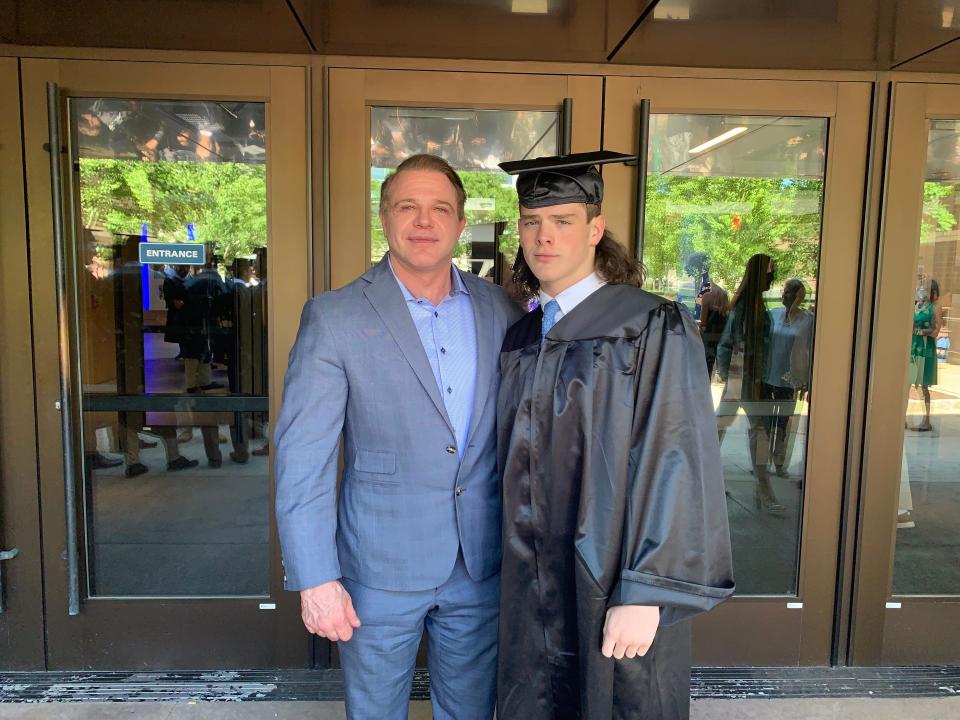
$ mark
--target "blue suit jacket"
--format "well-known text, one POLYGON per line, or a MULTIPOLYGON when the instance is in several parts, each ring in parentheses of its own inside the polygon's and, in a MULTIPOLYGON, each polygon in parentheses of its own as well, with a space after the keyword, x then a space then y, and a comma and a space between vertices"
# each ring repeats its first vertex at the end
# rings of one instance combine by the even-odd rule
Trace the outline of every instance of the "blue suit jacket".
POLYGON ((288 590, 300 590, 346 576, 368 587, 400 591, 423 590, 441 585, 449 576, 461 546, 469 575, 477 581, 498 572, 501 556, 501 516, 497 477, 495 423, 499 351, 507 328, 521 315, 500 288, 468 273, 461 273, 473 306, 477 336, 477 391, 463 460, 458 460, 454 434, 438 387, 405 300, 386 258, 346 287, 320 295, 306 304, 286 375, 282 406, 276 429, 276 509, 288 590), (338 497, 337 464, 341 431, 344 463, 338 497))

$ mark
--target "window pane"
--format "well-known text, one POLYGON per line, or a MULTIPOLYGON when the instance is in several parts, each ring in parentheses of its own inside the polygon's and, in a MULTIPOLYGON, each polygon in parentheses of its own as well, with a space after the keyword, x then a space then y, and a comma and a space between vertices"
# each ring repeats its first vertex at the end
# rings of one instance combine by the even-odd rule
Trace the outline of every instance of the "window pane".
POLYGON ((908 397, 901 468, 893 588, 893 594, 960 594, 960 564, 956 558, 960 544, 960 352, 956 351, 960 321, 952 297, 960 291, 960 255, 957 250, 960 215, 960 120, 933 120, 929 121, 926 177, 923 184, 923 214, 918 237, 912 334, 904 339, 904 352, 909 354, 908 376, 904 390, 908 397))
POLYGON ((811 118, 654 114, 651 121, 644 255, 647 289, 686 304, 701 325, 722 452, 738 590, 739 594, 796 594, 811 374, 824 182, 827 119, 811 118))
POLYGON ((165 412, 84 412, 84 427, 88 437, 85 456, 87 484, 87 571, 90 596, 162 597, 167 596, 269 596, 269 459, 265 452, 268 434, 264 413, 194 412, 186 398, 177 411, 165 412), (215 468, 208 458, 220 455, 221 463, 215 468))
POLYGON ((518 244, 517 227, 518 209, 515 179, 500 170, 498 164, 505 161, 554 155, 558 148, 558 112, 388 107, 372 107, 371 112, 371 145, 370 186, 371 198, 370 235, 371 263, 379 262, 388 248, 379 221, 380 188, 385 178, 405 159, 419 153, 435 154, 446 159, 462 178, 467 194, 466 214, 467 226, 453 255, 459 268, 500 283, 512 267, 518 244))
POLYGON ((266 144, 264 103, 138 100, 110 98, 70 98, 70 112, 75 184, 79 205, 75 266, 78 307, 80 381, 83 393, 84 495, 87 585, 90 596, 170 596, 263 595, 269 593, 268 401, 266 144))

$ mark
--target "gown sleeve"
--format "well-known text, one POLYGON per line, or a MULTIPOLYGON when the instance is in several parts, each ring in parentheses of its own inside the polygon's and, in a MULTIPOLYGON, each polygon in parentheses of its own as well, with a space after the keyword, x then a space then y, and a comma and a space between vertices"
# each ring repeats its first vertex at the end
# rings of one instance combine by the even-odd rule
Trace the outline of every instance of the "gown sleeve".
POLYGON ((608 601, 609 606, 628 604, 661 606, 661 625, 668 625, 714 607, 732 594, 734 589, 728 520, 718 437, 703 348, 695 322, 677 303, 666 303, 651 312, 649 327, 641 342, 636 371, 634 411, 620 577, 608 601))

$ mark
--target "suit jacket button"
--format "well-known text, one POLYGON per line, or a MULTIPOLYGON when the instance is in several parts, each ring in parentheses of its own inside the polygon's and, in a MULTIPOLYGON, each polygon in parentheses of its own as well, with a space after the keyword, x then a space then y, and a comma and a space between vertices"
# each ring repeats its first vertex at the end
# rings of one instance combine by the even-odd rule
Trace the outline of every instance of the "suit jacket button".
POLYGON ((455 454, 456 452, 456 448, 452 445, 448 446, 447 445, 446 451, 450 454, 455 454))
POLYGON ((458 497, 459 496, 464 492, 464 488, 459 486, 455 488, 455 493, 458 497))

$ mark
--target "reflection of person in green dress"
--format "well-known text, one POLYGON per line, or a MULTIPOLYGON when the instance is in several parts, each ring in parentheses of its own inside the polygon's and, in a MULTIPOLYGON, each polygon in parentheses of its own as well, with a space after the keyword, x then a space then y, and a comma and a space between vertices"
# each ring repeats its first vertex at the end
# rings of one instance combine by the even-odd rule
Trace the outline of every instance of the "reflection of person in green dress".
POLYGON ((930 386, 937 384, 937 368, 936 339, 943 324, 942 311, 938 302, 940 297, 939 286, 936 280, 931 279, 927 285, 918 289, 914 318, 911 352, 911 384, 920 388, 922 393, 925 407, 924 421, 914 429, 918 431, 928 431, 933 428, 930 422, 931 406, 930 386))

